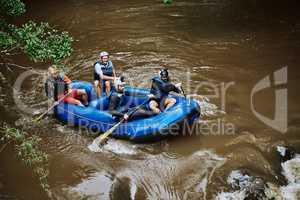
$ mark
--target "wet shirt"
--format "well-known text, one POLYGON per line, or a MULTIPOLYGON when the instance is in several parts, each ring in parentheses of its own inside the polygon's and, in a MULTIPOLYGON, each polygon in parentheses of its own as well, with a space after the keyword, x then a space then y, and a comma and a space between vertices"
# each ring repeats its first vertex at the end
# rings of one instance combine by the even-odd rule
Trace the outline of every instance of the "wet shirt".
POLYGON ((57 84, 56 83, 55 94, 55 100, 58 100, 62 98, 65 103, 75 104, 76 105, 80 104, 80 101, 77 100, 80 98, 77 93, 77 89, 75 89, 69 90, 71 82, 72 82, 70 78, 66 75, 63 73, 59 73, 59 74, 55 80, 57 84), (66 95, 67 94, 69 95, 66 95))
POLYGON ((163 98, 168 96, 168 94, 172 91, 179 93, 180 92, 178 88, 176 88, 174 84, 173 84, 168 81, 164 81, 162 80, 158 77, 154 77, 153 79, 152 77, 152 84, 151 88, 150 93, 154 95, 157 100, 159 100, 163 99, 163 98))
POLYGON ((129 110, 128 109, 126 106, 122 106, 125 97, 123 96, 125 95, 116 92, 112 92, 110 95, 109 100, 109 111, 112 115, 120 117, 123 117, 124 113, 125 113, 129 110))

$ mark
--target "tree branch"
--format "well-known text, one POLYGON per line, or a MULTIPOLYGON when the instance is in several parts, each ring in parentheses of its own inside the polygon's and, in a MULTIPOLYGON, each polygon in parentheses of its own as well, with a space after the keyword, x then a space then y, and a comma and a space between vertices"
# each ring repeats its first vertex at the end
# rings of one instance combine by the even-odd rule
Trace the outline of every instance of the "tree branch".
POLYGON ((34 68, 30 67, 27 67, 12 63, 0 63, 0 65, 8 66, 17 67, 23 69, 29 69, 30 70, 34 68))
POLYGON ((1 147, 0 152, 1 153, 10 142, 10 141, 6 143, 1 147))

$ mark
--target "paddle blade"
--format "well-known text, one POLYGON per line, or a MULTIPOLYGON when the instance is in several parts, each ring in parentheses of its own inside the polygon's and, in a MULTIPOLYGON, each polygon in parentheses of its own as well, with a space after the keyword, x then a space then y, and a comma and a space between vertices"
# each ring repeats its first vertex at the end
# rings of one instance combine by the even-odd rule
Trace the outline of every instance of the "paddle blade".
POLYGON ((93 141, 92 144, 89 145, 88 148, 90 151, 95 152, 101 152, 101 148, 99 146, 97 142, 93 141))
POLYGON ((44 115, 42 115, 32 120, 33 123, 36 123, 40 121, 44 115))
POLYGON ((108 138, 107 137, 111 134, 112 134, 115 129, 125 120, 123 119, 120 121, 111 128, 108 131, 96 138, 94 140, 91 145, 88 146, 89 149, 94 152, 100 152, 101 150, 100 145, 102 145, 107 142, 108 138))

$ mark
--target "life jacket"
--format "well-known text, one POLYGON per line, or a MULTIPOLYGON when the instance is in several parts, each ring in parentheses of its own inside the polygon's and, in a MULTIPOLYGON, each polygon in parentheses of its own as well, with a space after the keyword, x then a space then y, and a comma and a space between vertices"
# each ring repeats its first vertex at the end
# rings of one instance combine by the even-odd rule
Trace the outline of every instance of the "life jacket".
POLYGON ((47 79, 45 83, 45 92, 47 97, 49 98, 53 98, 56 101, 60 99, 58 98, 66 94, 68 90, 69 86, 69 85, 60 75, 59 77, 55 79, 51 78, 47 79))
POLYGON ((48 78, 44 84, 45 94, 49 99, 54 97, 54 80, 49 78, 48 78))
POLYGON ((160 88, 162 88, 165 84, 169 84, 169 82, 168 81, 164 81, 162 80, 158 77, 153 77, 152 80, 152 84, 150 92, 152 94, 159 100, 160 100, 165 97, 168 96, 169 92, 162 91, 160 88))
POLYGON ((101 69, 103 73, 103 75, 109 76, 113 76, 113 65, 111 61, 110 60, 105 64, 104 64, 100 62, 99 61, 95 62, 94 67, 94 71, 95 69, 96 64, 99 64, 101 67, 101 69))

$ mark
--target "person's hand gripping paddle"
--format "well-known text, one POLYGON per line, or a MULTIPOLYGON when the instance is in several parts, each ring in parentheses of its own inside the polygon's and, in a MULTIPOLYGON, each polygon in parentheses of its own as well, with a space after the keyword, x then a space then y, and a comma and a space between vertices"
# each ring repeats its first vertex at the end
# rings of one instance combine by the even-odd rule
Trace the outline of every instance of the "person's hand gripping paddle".
MULTIPOLYGON (((101 150, 100 146, 102 146, 107 140, 109 135, 111 135, 115 129, 116 129, 125 121, 124 116, 122 119, 107 131, 99 136, 93 140, 92 144, 91 144, 88 146, 89 150, 93 151, 94 152, 100 152, 101 150)), ((129 112, 125 114, 126 115, 130 116, 130 114, 128 113, 133 113, 139 109, 146 103, 150 100, 147 98, 143 103, 135 107, 134 108, 134 109, 129 112)))

